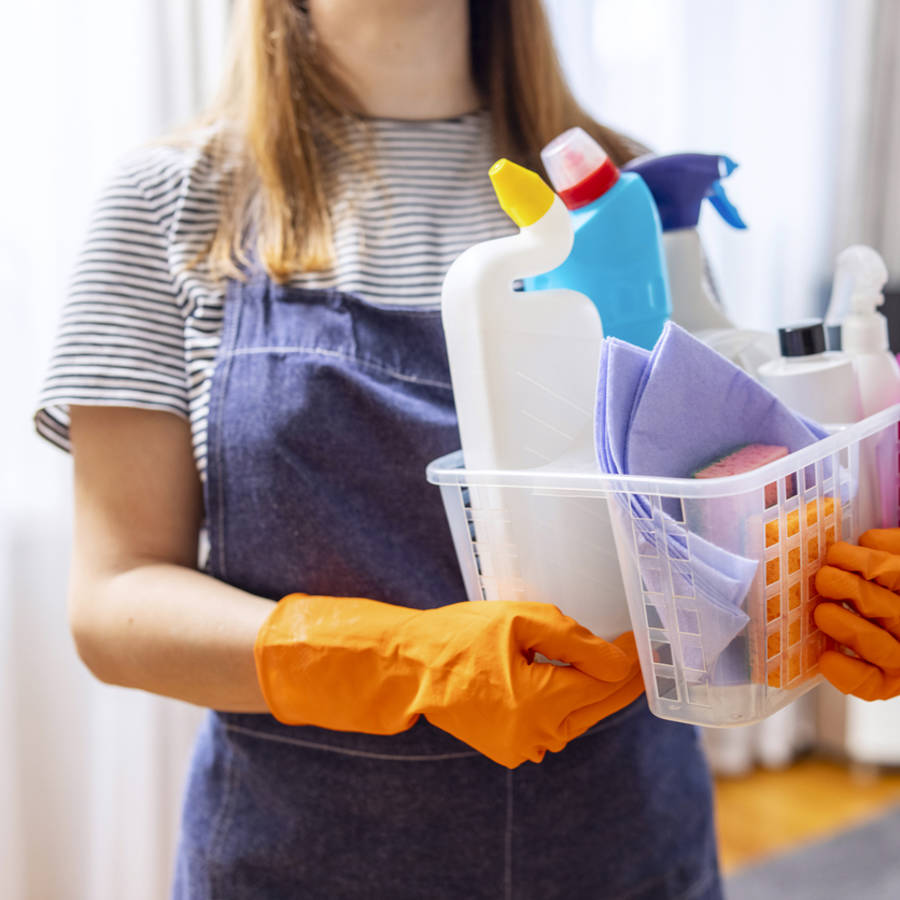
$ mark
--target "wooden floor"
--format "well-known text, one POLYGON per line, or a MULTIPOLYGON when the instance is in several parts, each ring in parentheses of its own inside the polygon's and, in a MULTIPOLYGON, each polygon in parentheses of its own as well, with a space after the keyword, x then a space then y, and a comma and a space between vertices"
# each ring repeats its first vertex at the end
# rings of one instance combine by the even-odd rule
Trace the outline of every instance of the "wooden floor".
POLYGON ((860 824, 893 806, 900 806, 900 771, 886 772, 848 766, 824 759, 811 758, 801 761, 782 771, 759 771, 745 778, 718 780, 716 787, 716 809, 721 864, 725 873, 824 838, 860 824))

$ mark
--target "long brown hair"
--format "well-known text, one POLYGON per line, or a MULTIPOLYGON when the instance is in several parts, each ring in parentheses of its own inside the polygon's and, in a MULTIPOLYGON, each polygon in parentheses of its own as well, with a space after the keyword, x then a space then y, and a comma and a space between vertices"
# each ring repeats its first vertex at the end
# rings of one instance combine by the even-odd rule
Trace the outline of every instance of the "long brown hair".
MULTIPOLYGON (((303 4, 297 0, 239 0, 232 26, 228 68, 219 96, 203 120, 217 125, 209 150, 227 177, 228 188, 219 225, 206 255, 213 273, 240 276, 237 263, 246 262, 246 241, 255 241, 256 255, 273 278, 284 282, 296 271, 326 269, 335 258, 328 204, 332 173, 328 162, 335 150, 349 151, 351 130, 366 130, 355 100, 330 69, 323 50, 316 45, 303 4)), ((617 133, 593 121, 576 102, 563 77, 540 0, 469 0, 472 77, 492 120, 492 133, 496 152, 538 169, 540 148, 561 131, 578 124, 594 135, 618 165, 635 155, 637 148, 617 133)))

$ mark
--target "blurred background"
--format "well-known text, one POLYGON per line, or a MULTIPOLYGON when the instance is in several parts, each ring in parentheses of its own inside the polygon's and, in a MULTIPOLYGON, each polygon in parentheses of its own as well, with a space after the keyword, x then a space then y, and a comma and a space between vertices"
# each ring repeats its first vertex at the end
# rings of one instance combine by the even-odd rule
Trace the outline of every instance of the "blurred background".
MULTIPOLYGON (((99 684, 80 666, 68 635, 64 607, 70 536, 70 460, 35 437, 29 420, 66 287, 94 196, 119 155, 194 115, 212 94, 220 71, 230 6, 228 0, 49 0, 5 5, 0 30, 0 81, 7 123, 0 153, 6 175, 0 203, 0 423, 0 693, 0 896, 14 898, 159 898, 167 895, 180 792, 199 711, 182 704, 99 684)), ((739 325, 763 329, 825 311, 836 251, 852 243, 867 243, 882 252, 893 280, 886 311, 893 317, 900 271, 900 1, 884 0, 545 0, 564 66, 579 100, 595 117, 662 153, 693 151, 725 153, 741 164, 725 185, 750 230, 732 231, 712 214, 701 220, 701 230, 724 303, 739 325)), ((730 897, 765 897, 900 897, 896 860, 900 820, 892 811, 900 799, 900 709, 896 703, 859 705, 823 688, 759 726, 707 734, 705 743, 719 779, 719 824, 730 897)))

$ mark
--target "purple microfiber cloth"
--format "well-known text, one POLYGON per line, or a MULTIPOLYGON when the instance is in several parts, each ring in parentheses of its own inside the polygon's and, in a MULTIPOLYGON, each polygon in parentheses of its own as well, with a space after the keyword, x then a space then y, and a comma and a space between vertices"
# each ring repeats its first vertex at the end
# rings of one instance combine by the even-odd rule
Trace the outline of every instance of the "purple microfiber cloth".
MULTIPOLYGON (((734 364, 674 323, 669 322, 645 363, 624 435, 616 434, 614 439, 623 443, 621 471, 636 475, 688 477, 711 459, 726 455, 738 446, 756 443, 785 446, 791 454, 827 436, 826 430, 792 412, 774 394, 734 364)), ((705 534, 715 534, 717 542, 736 551, 743 543, 743 522, 728 513, 726 504, 710 504, 705 511, 708 518, 700 527, 705 534)), ((663 500, 663 508, 676 516, 680 508, 679 500, 663 500)), ((609 422, 618 432, 622 420, 609 422)))
POLYGON ((650 355, 649 351, 615 338, 606 338, 601 345, 599 369, 600 387, 598 391, 598 405, 595 423, 596 447, 603 471, 625 475, 626 443, 632 412, 650 355))
POLYGON ((651 354, 636 392, 624 441, 624 472, 657 476, 688 477, 708 460, 724 455, 741 445, 757 443, 786 446, 789 452, 794 452, 826 436, 826 432, 818 426, 804 421, 789 409, 772 393, 749 375, 680 327, 669 321, 651 354))
MULTIPOLYGON (((687 477, 705 462, 743 443, 761 442, 785 445, 792 452, 824 436, 824 432, 794 415, 769 392, 733 364, 670 321, 652 353, 610 337, 601 350, 595 432, 597 456, 602 469, 613 474, 687 477)), ((691 532, 681 521, 679 500, 632 494, 618 496, 627 500, 636 538, 636 552, 644 586, 670 639, 673 657, 689 680, 704 681, 714 669, 716 683, 746 680, 747 661, 743 649, 718 663, 721 653, 749 622, 742 606, 759 563, 717 546, 691 532)))

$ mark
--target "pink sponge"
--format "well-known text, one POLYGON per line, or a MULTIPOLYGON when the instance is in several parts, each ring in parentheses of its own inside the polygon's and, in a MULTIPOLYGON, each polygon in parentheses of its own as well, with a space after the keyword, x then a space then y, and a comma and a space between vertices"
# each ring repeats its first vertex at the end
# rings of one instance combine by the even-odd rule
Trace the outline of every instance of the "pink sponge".
MULTIPOLYGON (((719 459, 707 466, 695 472, 692 477, 697 478, 714 478, 745 473, 756 469, 788 455, 788 450, 786 446, 758 444, 748 444, 719 459)), ((766 506, 770 506, 777 502, 777 484, 773 482, 765 487, 765 500, 766 506)))

